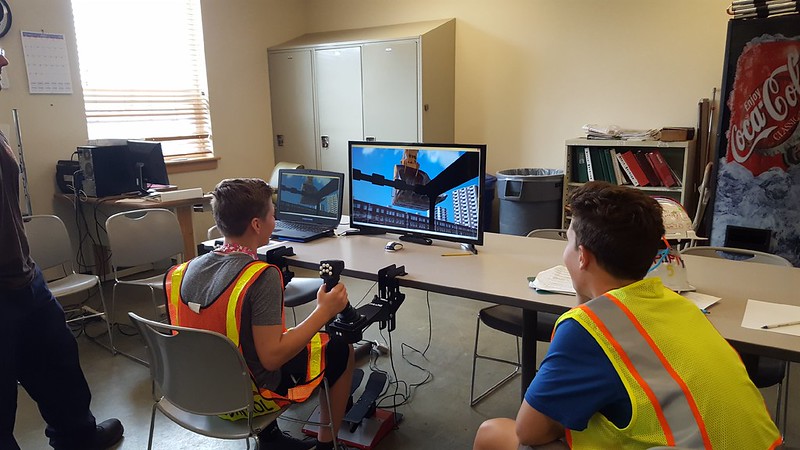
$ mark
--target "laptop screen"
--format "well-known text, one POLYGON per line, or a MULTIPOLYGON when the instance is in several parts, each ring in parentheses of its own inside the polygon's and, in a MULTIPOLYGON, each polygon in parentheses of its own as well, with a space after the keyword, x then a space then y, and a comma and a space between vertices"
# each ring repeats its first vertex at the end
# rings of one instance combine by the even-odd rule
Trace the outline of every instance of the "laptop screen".
POLYGON ((276 218, 285 221, 300 221, 324 224, 329 223, 337 224, 341 217, 341 207, 343 192, 343 174, 332 172, 313 170, 296 169, 288 170, 284 169, 279 172, 278 201, 276 213, 276 218))

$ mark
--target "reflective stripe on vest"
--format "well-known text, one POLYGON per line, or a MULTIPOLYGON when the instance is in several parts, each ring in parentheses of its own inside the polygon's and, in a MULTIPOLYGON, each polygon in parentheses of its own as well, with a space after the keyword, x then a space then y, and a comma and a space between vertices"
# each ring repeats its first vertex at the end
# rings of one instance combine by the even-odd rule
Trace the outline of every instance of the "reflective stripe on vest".
POLYGON ((625 363, 633 377, 637 379, 655 409, 669 446, 696 448, 710 448, 710 442, 701 416, 692 396, 683 380, 678 375, 641 325, 624 305, 609 293, 579 307, 592 319, 625 363))

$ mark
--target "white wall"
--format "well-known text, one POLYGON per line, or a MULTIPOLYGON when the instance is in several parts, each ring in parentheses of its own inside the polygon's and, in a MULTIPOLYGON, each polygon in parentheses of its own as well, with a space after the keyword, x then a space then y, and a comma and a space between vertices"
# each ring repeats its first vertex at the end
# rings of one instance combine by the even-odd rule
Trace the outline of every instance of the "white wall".
MULTIPOLYGON (((222 158, 218 170, 173 175, 170 180, 183 187, 199 186, 208 191, 222 178, 238 176, 268 177, 273 164, 266 49, 307 32, 363 27, 453 17, 457 18, 456 47, 456 138, 460 142, 489 144, 488 171, 514 167, 563 167, 563 140, 580 135, 583 123, 615 124, 633 128, 695 125, 698 99, 711 96, 711 90, 721 82, 727 19, 725 9, 730 2, 719 0, 445 0, 202 0, 204 29, 215 153, 222 158)), ((5 69, 12 87, 0 94, 0 126, 11 124, 11 108, 19 108, 34 214, 55 212, 72 221, 64 202, 53 200, 55 164, 87 140, 71 9, 68 0, 26 0, 13 3, 14 22, 11 32, 0 41, 12 65, 5 69), (43 30, 67 35, 74 95, 28 95, 19 30, 43 30)), ((147 53, 131 55, 131 70, 158 70, 147 66, 147 53)), ((196 215, 196 232, 200 237, 211 222, 209 214, 196 215)))
POLYGON ((583 123, 616 124, 628 128, 659 128, 663 126, 696 126, 698 100, 711 94, 721 81, 728 17, 724 10, 731 2, 720 0, 494 0, 307 0, 309 32, 456 17, 456 140, 467 143, 489 144, 488 171, 514 167, 564 167, 564 140, 580 136, 583 123))

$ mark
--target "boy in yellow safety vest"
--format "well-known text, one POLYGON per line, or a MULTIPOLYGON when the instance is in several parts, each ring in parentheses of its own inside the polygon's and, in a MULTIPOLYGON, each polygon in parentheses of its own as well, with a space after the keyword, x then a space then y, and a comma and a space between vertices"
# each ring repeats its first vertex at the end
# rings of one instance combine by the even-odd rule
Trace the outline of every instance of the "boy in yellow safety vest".
POLYGON ((474 450, 500 449, 515 450, 521 445, 550 445, 546 448, 605 449, 615 448, 638 449, 667 446, 689 449, 773 449, 783 442, 766 409, 764 400, 749 378, 738 355, 694 304, 663 286, 659 278, 643 279, 652 263, 664 233, 661 206, 642 191, 601 182, 590 182, 575 190, 570 203, 572 219, 563 258, 581 304, 558 318, 550 348, 529 388, 515 419, 492 419, 481 424, 474 442, 474 450))

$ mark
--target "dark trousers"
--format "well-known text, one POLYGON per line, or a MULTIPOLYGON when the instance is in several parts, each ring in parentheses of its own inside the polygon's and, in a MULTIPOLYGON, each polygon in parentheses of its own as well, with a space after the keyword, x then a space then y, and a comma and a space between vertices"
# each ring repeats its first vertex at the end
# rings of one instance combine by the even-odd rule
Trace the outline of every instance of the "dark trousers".
POLYGON ((91 397, 88 385, 80 366, 77 344, 74 337, 66 325, 64 311, 47 287, 41 272, 37 268, 34 280, 28 286, 18 289, 0 288, 0 388, 0 449, 20 449, 13 436, 17 404, 18 381, 37 404, 40 412, 47 425, 45 433, 50 439, 50 444, 57 449, 71 449, 86 448, 95 433, 95 419, 89 409, 91 397))

